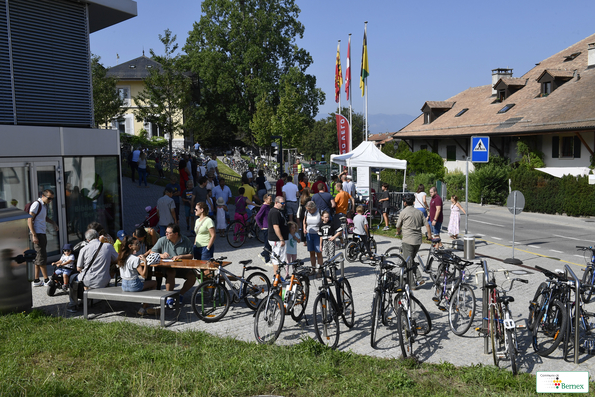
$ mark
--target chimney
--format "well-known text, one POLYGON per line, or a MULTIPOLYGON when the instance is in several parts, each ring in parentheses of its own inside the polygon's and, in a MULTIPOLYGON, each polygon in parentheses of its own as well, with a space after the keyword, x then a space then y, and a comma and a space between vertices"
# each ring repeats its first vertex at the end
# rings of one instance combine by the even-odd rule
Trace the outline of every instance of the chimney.
POLYGON ((587 68, 591 68, 595 67, 595 43, 591 43, 589 44, 588 45, 588 59, 587 68))
POLYGON ((501 68, 497 68, 499 69, 493 69, 492 72, 492 96, 496 96, 497 92, 494 88, 494 85, 502 78, 511 78, 513 74, 512 73, 513 69, 501 68))

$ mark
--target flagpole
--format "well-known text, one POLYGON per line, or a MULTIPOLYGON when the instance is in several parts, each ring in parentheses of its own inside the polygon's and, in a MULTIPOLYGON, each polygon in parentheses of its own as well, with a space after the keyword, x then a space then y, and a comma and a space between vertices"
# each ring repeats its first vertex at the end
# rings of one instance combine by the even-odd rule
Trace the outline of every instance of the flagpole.
MULTIPOLYGON (((338 113, 341 114, 341 97, 340 93, 341 89, 341 85, 339 88, 339 95, 338 110, 339 108, 338 113)), ((340 54, 340 44, 341 40, 338 40, 338 54, 340 54)), ((339 59, 339 64, 340 62, 340 57, 339 59)))
MULTIPOLYGON (((368 139, 368 90, 367 77, 366 77, 364 82, 365 88, 365 141, 369 140, 368 139)), ((365 37, 367 37, 367 25, 368 21, 365 21, 365 37)), ((366 48, 367 46, 367 39, 366 41, 366 48)))
POLYGON ((349 93, 348 91, 349 99, 349 117, 350 139, 348 143, 348 151, 350 152, 352 149, 352 141, 353 137, 352 132, 352 90, 351 85, 352 87, 351 77, 351 59, 350 50, 351 34, 349 34, 348 50, 349 72, 350 73, 349 78, 349 88, 348 86, 349 93))

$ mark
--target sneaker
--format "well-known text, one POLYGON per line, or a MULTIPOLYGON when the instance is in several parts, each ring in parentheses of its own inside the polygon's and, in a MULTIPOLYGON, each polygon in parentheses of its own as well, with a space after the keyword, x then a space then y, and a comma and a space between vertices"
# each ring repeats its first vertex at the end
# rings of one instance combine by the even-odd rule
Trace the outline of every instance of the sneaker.
POLYGON ((390 227, 386 226, 383 228, 383 231, 387 231, 390 230, 390 227))
POLYGON ((252 238, 255 237, 253 233, 251 231, 248 235, 248 238, 252 238))
POLYGON ((174 309, 175 303, 174 299, 170 297, 166 299, 166 306, 171 309, 174 309))
POLYGON ((45 285, 44 281, 38 279, 33 282, 33 286, 36 287, 41 287, 45 285))
POLYGON ((68 285, 64 285, 63 284, 62 289, 64 292, 68 292, 69 290, 69 289, 68 285))
POLYGON ((52 284, 52 280, 48 278, 49 279, 45 279, 43 285, 45 286, 49 286, 50 284, 51 282, 52 284))
POLYGON ((147 314, 147 310, 143 307, 142 307, 138 310, 137 314, 141 316, 145 316, 143 315, 147 314))
POLYGON ((265 265, 268 263, 264 256, 262 254, 258 254, 258 258, 262 260, 265 265))
POLYGON ((78 312, 78 308, 75 306, 68 306, 67 308, 67 312, 72 313, 76 313, 78 312))

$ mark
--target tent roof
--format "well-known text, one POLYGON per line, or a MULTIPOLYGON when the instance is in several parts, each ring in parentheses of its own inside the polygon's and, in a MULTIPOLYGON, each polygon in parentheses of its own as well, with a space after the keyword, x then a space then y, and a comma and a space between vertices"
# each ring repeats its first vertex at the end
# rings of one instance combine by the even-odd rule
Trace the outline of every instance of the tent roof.
POLYGON ((373 142, 368 141, 364 141, 356 148, 350 152, 342 155, 331 155, 331 162, 344 166, 351 167, 371 167, 397 169, 406 169, 407 165, 407 161, 389 157, 378 149, 373 142))
POLYGON ((547 167, 543 168, 535 168, 538 170, 549 174, 556 177, 560 178, 565 175, 580 176, 584 176, 589 175, 591 170, 586 167, 547 167))

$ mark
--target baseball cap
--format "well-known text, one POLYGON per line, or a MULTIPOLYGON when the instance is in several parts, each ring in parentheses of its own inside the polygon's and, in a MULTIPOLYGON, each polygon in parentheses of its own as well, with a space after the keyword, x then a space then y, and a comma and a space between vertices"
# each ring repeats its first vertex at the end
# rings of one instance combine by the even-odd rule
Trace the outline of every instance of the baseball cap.
POLYGON ((121 240, 127 235, 125 231, 123 230, 119 230, 117 233, 117 238, 121 240))

